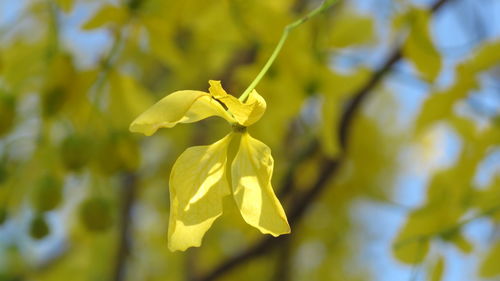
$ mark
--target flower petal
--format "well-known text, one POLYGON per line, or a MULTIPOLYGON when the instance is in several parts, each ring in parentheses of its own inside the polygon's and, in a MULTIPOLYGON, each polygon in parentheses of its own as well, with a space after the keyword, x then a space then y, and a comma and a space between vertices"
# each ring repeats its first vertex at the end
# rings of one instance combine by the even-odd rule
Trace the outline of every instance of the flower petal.
POLYGON ((178 123, 188 123, 195 122, 213 116, 219 116, 225 119, 229 122, 234 122, 234 120, 217 101, 213 100, 209 94, 201 91, 184 90, 178 91, 168 95, 152 106, 133 121, 130 127, 130 131, 142 133, 148 136, 152 135, 158 128, 170 128, 174 126, 178 123))
POLYGON ((270 149, 263 143, 253 138, 247 133, 242 133, 238 151, 232 163, 231 170, 232 187, 234 198, 245 221, 249 224, 259 229, 262 233, 277 236, 283 234, 290 233, 290 228, 283 208, 275 195, 271 185, 271 180, 273 169, 273 160, 270 149))
POLYGON ((199 247, 206 231, 210 228, 212 224, 222 213, 222 198, 226 195, 230 195, 230 189, 225 174, 227 158, 227 149, 232 137, 231 134, 211 145, 191 147, 184 151, 174 164, 170 177, 170 196, 171 206, 168 235, 169 239, 168 246, 171 251, 179 250, 183 251, 190 247, 199 247))
POLYGON ((210 94, 215 98, 220 99, 218 98, 223 98, 227 96, 228 96, 227 92, 222 88, 221 81, 217 80, 209 80, 209 86, 210 84, 209 90, 210 94))
POLYGON ((247 126, 252 124, 258 121, 262 116, 265 112, 267 104, 266 103, 263 97, 259 94, 258 94, 256 90, 252 90, 254 91, 250 92, 249 96, 245 104, 250 105, 252 108, 251 112, 248 116, 247 120, 244 122, 248 124, 248 125, 243 124, 241 125, 247 126))
POLYGON ((250 94, 245 103, 243 103, 237 98, 233 96, 226 93, 219 81, 210 80, 209 82, 210 86, 209 91, 211 95, 225 105, 234 117, 239 124, 246 127, 251 125, 256 122, 261 118, 264 113, 266 109, 266 102, 254 89, 250 94))

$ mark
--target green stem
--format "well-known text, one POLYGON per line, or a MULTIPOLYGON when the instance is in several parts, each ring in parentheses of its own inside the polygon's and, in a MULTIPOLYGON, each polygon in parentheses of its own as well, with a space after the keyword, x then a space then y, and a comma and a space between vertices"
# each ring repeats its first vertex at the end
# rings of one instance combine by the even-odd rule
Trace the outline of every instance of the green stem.
POLYGON ((318 14, 322 13, 324 11, 329 8, 339 0, 326 0, 318 7, 303 17, 287 25, 284 29, 280 39, 273 52, 262 69, 248 87, 239 98, 240 101, 245 101, 250 93, 256 86, 267 72, 273 63, 280 52, 290 32, 294 29, 318 14))

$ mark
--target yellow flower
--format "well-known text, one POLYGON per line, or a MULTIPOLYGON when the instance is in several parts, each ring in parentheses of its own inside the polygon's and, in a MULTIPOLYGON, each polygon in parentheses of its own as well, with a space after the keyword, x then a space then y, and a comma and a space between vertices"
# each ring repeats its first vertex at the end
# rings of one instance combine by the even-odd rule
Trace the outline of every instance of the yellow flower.
POLYGON ((189 90, 175 92, 165 97, 139 116, 130 126, 130 131, 143 133, 148 136, 153 134, 158 128, 170 128, 179 123, 192 123, 211 116, 218 116, 227 120, 232 126, 232 132, 213 144, 205 146, 197 146, 189 148, 182 153, 173 166, 170 177, 170 194, 171 208, 168 234, 170 251, 185 250, 190 247, 200 247, 203 236, 213 223, 223 212, 223 197, 231 195, 245 221, 265 234, 276 236, 290 232, 290 228, 284 211, 273 190, 271 183, 273 164, 270 148, 247 133, 246 127, 258 121, 266 110, 266 102, 254 89, 244 103, 225 92, 220 82, 210 80, 209 93, 189 90))

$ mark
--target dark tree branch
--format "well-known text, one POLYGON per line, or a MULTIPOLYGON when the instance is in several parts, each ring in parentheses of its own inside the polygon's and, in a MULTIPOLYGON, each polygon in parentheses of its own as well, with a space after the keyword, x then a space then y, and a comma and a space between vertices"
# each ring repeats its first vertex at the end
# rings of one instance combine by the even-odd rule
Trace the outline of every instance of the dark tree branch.
POLYGON ((276 262, 276 267, 275 271, 274 276, 271 280, 278 281, 288 281, 292 279, 290 275, 291 271, 289 270, 291 266, 291 244, 292 246, 291 240, 292 236, 287 236, 282 243, 282 245, 279 250, 276 262))
POLYGON ((131 238, 130 235, 132 223, 132 209, 135 199, 137 183, 137 176, 133 173, 125 173, 123 180, 123 186, 121 202, 122 204, 119 219, 119 234, 118 249, 116 255, 116 263, 114 269, 114 275, 112 280, 117 281, 124 281, 126 276, 126 263, 130 248, 130 242, 131 238))
MULTIPOLYGON (((402 57, 402 49, 400 46, 391 54, 381 68, 377 71, 374 74, 368 82, 361 88, 357 92, 342 117, 340 123, 339 137, 340 139, 341 148, 345 151, 348 145, 347 141, 349 136, 350 125, 356 114, 361 109, 361 104, 384 77, 402 57)), ((452 0, 439 0, 431 6, 430 10, 433 14, 440 9, 445 3, 452 0)))
POLYGON ((281 188, 278 192, 278 198, 283 199, 287 198, 293 191, 295 186, 294 185, 294 178, 293 176, 298 168, 300 163, 307 159, 311 155, 315 153, 319 147, 319 142, 315 139, 310 140, 307 144, 302 148, 303 149, 291 158, 289 166, 285 172, 280 184, 281 188))
MULTIPOLYGON (((304 192, 295 195, 290 209, 288 210, 290 226, 294 226, 298 224, 312 203, 325 188, 329 180, 331 180, 338 170, 341 165, 347 146, 351 128, 357 114, 365 101, 384 77, 402 57, 402 49, 400 46, 391 54, 385 62, 373 75, 367 83, 353 94, 353 98, 344 112, 340 120, 339 136, 342 152, 341 156, 335 159, 324 158, 321 165, 322 169, 318 178, 312 186, 304 192)), ((256 258, 281 245, 287 237, 283 236, 276 238, 266 236, 249 248, 223 261, 211 271, 202 276, 197 279, 199 281, 211 281, 216 279, 228 272, 250 260, 256 258)), ((437 11, 447 2, 453 1, 451 0, 439 0, 429 9, 433 13, 437 11)), ((293 180, 285 180, 283 190, 290 190, 289 185, 293 184, 293 180)), ((310 147, 306 147, 310 152, 320 148, 317 143, 310 147)), ((288 179, 294 172, 296 167, 292 165, 290 169, 288 179)))
POLYGON ((349 131, 351 128, 350 124, 361 107, 361 105, 372 91, 379 83, 383 78, 401 58, 402 54, 401 49, 397 48, 389 57, 381 68, 376 72, 373 75, 361 89, 357 93, 351 101, 349 105, 346 110, 342 116, 340 123, 340 128, 339 132, 340 144, 343 151, 347 150, 348 143, 347 141, 349 137, 349 131))

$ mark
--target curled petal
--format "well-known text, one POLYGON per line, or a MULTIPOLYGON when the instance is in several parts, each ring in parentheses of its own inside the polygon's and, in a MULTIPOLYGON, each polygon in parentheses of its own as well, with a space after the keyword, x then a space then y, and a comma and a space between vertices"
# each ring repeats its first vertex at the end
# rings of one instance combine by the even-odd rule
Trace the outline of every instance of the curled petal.
POLYGON ((209 91, 211 95, 215 98, 220 99, 218 98, 223 98, 227 96, 228 96, 227 92, 223 89, 220 81, 218 80, 209 80, 209 91))
POLYGON ((231 176, 233 195, 237 205, 245 221, 258 229, 263 233, 278 236, 282 234, 290 233, 290 228, 283 208, 275 195, 271 184, 271 180, 273 169, 273 160, 270 149, 263 143, 253 138, 247 133, 242 133, 238 151, 231 165, 231 176))
POLYGON ((258 94, 256 90, 252 90, 254 91, 250 92, 249 96, 245 104, 251 106, 251 111, 246 120, 243 122, 247 124, 248 125, 243 124, 241 125, 247 126, 252 124, 258 121, 262 116, 265 112, 266 108, 266 103, 264 99, 261 95, 258 94))
POLYGON ((219 116, 233 123, 234 119, 226 112, 222 106, 207 93, 200 91, 185 90, 178 91, 168 95, 152 106, 134 120, 130 126, 130 131, 135 132, 142 133, 148 136, 152 135, 158 128, 170 128, 179 123, 188 123, 195 122, 213 116, 219 116))
POLYGON ((211 95, 222 103, 227 107, 229 112, 233 115, 234 119, 241 125, 246 127, 251 125, 256 122, 261 118, 264 113, 266 109, 266 102, 254 89, 250 94, 246 101, 243 103, 237 98, 231 95, 227 94, 221 85, 220 81, 209 80, 210 87, 209 91, 211 95))
POLYGON ((183 251, 190 247, 199 247, 206 231, 210 228, 212 224, 222 213, 222 198, 230 193, 229 185, 225 176, 225 172, 227 159, 227 149, 232 137, 231 134, 211 145, 191 147, 184 151, 174 164, 170 177, 170 214, 168 235, 169 239, 168 244, 170 250, 173 251, 179 250, 183 251))

